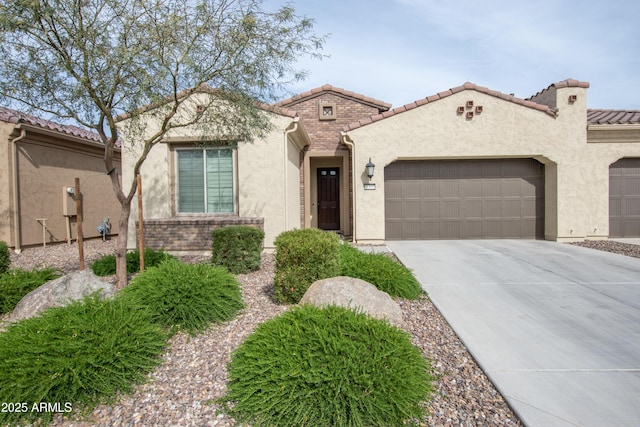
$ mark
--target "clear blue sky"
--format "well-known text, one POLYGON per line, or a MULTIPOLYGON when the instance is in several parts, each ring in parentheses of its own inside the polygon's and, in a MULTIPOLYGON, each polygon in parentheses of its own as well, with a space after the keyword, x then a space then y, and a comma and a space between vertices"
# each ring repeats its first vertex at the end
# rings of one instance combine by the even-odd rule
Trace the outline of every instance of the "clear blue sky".
MULTIPOLYGON (((299 65, 310 72, 309 78, 291 88, 291 93, 300 93, 327 83, 391 103, 397 107, 469 81, 505 93, 513 93, 520 98, 527 98, 553 83, 569 78, 590 82, 588 108, 632 109, 640 110, 640 1, 633 0, 299 0, 289 1, 299 13, 314 19, 318 34, 330 34, 323 52, 331 57, 321 60, 304 60, 299 65)), ((277 0, 265 0, 265 9, 273 9, 288 2, 277 0)))

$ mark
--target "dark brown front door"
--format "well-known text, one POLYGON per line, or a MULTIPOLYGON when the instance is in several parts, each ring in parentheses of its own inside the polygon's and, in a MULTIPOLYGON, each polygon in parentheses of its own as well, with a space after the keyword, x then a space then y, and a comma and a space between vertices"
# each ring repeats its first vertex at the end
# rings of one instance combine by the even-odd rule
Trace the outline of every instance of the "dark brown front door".
POLYGON ((318 228, 325 230, 340 230, 339 188, 339 168, 320 168, 318 171, 317 185, 318 189, 318 228))

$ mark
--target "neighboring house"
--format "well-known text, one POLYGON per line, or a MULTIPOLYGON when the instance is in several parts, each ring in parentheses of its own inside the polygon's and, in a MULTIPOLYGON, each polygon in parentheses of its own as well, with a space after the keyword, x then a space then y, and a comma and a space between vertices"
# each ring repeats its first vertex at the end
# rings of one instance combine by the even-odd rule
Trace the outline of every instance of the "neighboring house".
MULTIPOLYGON (((0 108, 0 141, 4 147, 0 152, 0 161, 4 166, 0 170, 0 239, 16 250, 29 246, 77 240, 75 203, 65 189, 75 186, 75 177, 79 178, 83 200, 83 234, 85 238, 100 237, 97 228, 107 216, 111 219, 111 234, 117 234, 120 205, 115 196, 103 162, 104 150, 98 135, 78 127, 58 124, 5 108, 0 108)), ((115 152, 117 168, 120 168, 120 149, 115 152)))
MULTIPOLYGON (((388 103, 327 85, 277 103, 278 113, 270 112, 275 129, 263 140, 240 143, 237 148, 196 146, 189 130, 172 135, 152 151, 142 170, 144 193, 145 243, 175 251, 209 250, 207 236, 213 227, 243 223, 265 228, 265 247, 272 248, 275 237, 284 230, 313 227, 333 230, 359 243, 381 243, 391 239, 542 238, 561 241, 640 235, 640 113, 586 109, 588 83, 569 79, 552 85, 526 100, 469 83, 392 110, 388 103), (368 175, 367 165, 376 164, 371 179, 368 175)), ((135 214, 131 215, 129 247, 135 247, 135 214)), ((125 178, 133 161, 125 152, 123 163, 125 178)))

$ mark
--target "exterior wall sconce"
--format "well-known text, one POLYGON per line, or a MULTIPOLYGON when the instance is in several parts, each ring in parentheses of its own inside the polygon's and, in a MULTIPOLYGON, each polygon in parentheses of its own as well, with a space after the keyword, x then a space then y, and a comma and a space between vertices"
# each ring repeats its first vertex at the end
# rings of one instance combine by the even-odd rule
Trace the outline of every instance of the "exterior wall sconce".
POLYGON ((375 165, 373 162, 372 164, 371 157, 366 165, 367 177, 368 175, 369 180, 371 180, 374 174, 375 165))

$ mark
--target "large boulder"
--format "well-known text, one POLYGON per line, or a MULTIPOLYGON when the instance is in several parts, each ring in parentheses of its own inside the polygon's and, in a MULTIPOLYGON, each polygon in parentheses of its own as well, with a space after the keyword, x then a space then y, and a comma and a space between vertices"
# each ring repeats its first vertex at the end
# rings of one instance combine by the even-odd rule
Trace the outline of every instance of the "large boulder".
POLYGON ((386 293, 377 289, 374 285, 360 279, 340 276, 314 282, 308 289, 300 301, 300 304, 309 303, 319 307, 330 305, 335 305, 359 310, 379 319, 387 319, 393 326, 404 327, 402 312, 398 304, 386 293))
POLYGON ((27 318, 33 317, 45 309, 64 305, 74 300, 79 300, 98 291, 105 298, 113 296, 116 290, 114 285, 95 275, 92 271, 88 270, 77 271, 48 282, 34 290, 21 299, 21 300, 16 306, 8 320, 9 322, 13 322, 27 318))

